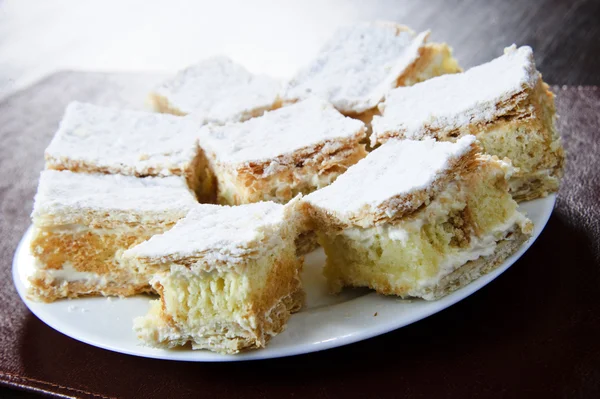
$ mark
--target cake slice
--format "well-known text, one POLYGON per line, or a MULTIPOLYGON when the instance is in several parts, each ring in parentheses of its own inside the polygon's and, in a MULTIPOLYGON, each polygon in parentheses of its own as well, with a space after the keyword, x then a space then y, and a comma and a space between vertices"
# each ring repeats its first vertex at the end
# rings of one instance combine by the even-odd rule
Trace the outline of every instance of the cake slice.
POLYGON ((476 135, 486 153, 508 158, 517 169, 509 180, 510 190, 514 198, 518 201, 541 197, 558 190, 559 181, 563 173, 564 153, 555 124, 554 96, 536 69, 531 47, 512 47, 505 49, 504 55, 490 62, 473 68, 463 73, 438 77, 408 88, 398 88, 389 93, 384 103, 380 105, 382 116, 376 116, 373 120, 372 145, 384 142, 390 138, 421 139, 427 137, 433 137, 439 140, 453 140, 467 134, 476 135))
POLYGON ((377 111, 377 107, 389 90, 398 86, 408 86, 435 76, 461 71, 447 44, 428 43, 429 32, 416 33, 404 26, 389 22, 373 22, 353 25, 339 29, 321 50, 314 60, 289 81, 284 96, 284 101, 293 101, 315 95, 327 99, 342 113, 362 120, 367 123, 377 111))
POLYGON ((265 347, 269 339, 283 330, 291 312, 299 310, 303 303, 304 297, 299 275, 302 267, 301 259, 296 257, 294 243, 297 233, 296 199, 286 206, 267 202, 232 207, 206 204, 198 205, 172 229, 126 251, 125 256, 139 269, 164 269, 151 282, 161 298, 152 302, 148 315, 134 320, 134 328, 139 338, 147 345, 170 348, 190 343, 194 349, 207 349, 223 353, 236 353, 244 349, 265 347))
POLYGON ((518 211, 517 204, 510 196, 505 176, 511 166, 493 157, 478 154, 479 149, 473 136, 465 136, 455 143, 433 141, 391 140, 371 153, 341 176, 332 185, 304 197, 304 208, 310 217, 327 256, 324 272, 334 292, 345 286, 362 286, 371 287, 381 294, 423 298, 433 300, 449 293, 495 268, 518 248, 531 235, 532 223, 518 211))
POLYGON ((197 203, 192 192, 188 188, 183 178, 174 176, 159 178, 140 178, 116 175, 74 173, 69 171, 46 170, 41 173, 32 215, 33 231, 31 242, 31 251, 35 259, 35 270, 30 279, 31 285, 30 294, 34 299, 49 302, 61 298, 70 298, 87 295, 112 295, 127 296, 152 290, 149 283, 153 271, 130 269, 122 263, 122 252, 128 248, 170 228, 197 203))
POLYGON ((264 75, 253 75, 242 66, 237 64, 227 57, 219 56, 202 61, 183 70, 171 79, 164 82, 150 94, 150 101, 154 109, 159 112, 181 115, 194 114, 195 118, 205 123, 222 123, 243 121, 256 116, 262 115, 265 111, 280 107, 279 93, 282 85, 276 80, 264 75))
POLYGON ((325 101, 317 98, 311 98, 267 113, 263 116, 242 123, 228 124, 223 126, 209 125, 203 127, 199 136, 200 145, 208 162, 208 171, 202 171, 203 176, 212 174, 213 188, 208 192, 202 193, 205 197, 216 194, 218 203, 234 205, 268 200, 285 203, 300 193, 306 194, 329 184, 350 166, 366 155, 364 144, 359 143, 366 138, 364 123, 344 116, 325 101))
POLYGON ((184 176, 192 190, 200 192, 199 186, 201 179, 197 172, 204 166, 197 143, 198 123, 182 117, 145 112, 115 109, 77 102, 72 102, 67 107, 57 132, 45 152, 46 169, 69 170, 74 172, 118 174, 141 177, 150 176, 184 176))

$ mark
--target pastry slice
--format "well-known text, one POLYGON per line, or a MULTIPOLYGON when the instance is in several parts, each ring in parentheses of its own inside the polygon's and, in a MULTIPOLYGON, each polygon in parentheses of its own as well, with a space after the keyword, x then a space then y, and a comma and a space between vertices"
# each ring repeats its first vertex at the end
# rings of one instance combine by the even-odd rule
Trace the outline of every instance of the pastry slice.
POLYGON ((510 196, 505 176, 510 166, 494 157, 478 154, 479 149, 473 136, 465 136, 455 143, 434 141, 390 140, 351 168, 331 185, 304 198, 305 206, 328 258, 324 272, 334 292, 345 286, 370 287, 382 294, 406 297, 419 297, 430 300, 441 297, 465 285, 496 267, 516 250, 531 235, 532 223, 518 211, 517 204, 510 196))
POLYGON ((281 85, 277 80, 264 75, 253 75, 242 66, 223 56, 219 56, 202 61, 183 70, 172 78, 164 82, 150 94, 150 101, 154 109, 159 112, 181 115, 194 114, 195 118, 205 123, 214 123, 221 124, 242 121, 261 115, 266 111, 278 108, 281 102, 279 96, 281 85))
POLYGON ((555 113, 554 96, 536 69, 531 48, 513 46, 506 49, 504 55, 490 62, 473 68, 463 73, 438 77, 408 88, 398 88, 389 93, 384 103, 380 107, 382 116, 373 118, 372 145, 384 142, 390 138, 422 139, 428 137, 450 141, 467 134, 475 134, 485 152, 503 158, 508 158, 517 169, 509 180, 511 194, 517 201, 533 199, 558 190, 560 179, 563 173, 564 153, 555 124, 555 113))
POLYGON ((461 71, 447 44, 428 43, 429 31, 417 34, 407 27, 389 22, 373 22, 353 25, 339 29, 325 45, 313 61, 299 72, 288 84, 284 96, 284 101, 293 101, 315 95, 327 99, 342 113, 362 120, 367 123, 377 111, 377 107, 389 90, 398 86, 408 86, 439 75, 461 71))
POLYGON ((114 295, 125 296, 151 291, 149 281, 153 273, 149 270, 142 271, 125 266, 122 261, 122 253, 128 248, 170 228, 197 203, 193 193, 189 190, 183 178, 174 176, 159 178, 152 177, 144 178, 116 175, 73 173, 69 171, 46 170, 41 173, 32 216, 33 228, 31 251, 35 259, 35 270, 30 279, 31 285, 30 294, 34 299, 49 302, 61 298, 70 298, 88 295, 114 295))
POLYGON ((311 98, 267 113, 263 116, 242 123, 228 124, 223 126, 207 125, 200 130, 199 141, 208 162, 208 171, 201 171, 203 175, 213 174, 213 186, 211 191, 203 193, 204 198, 215 194, 218 203, 234 205, 268 200, 284 204, 300 193, 308 193, 329 184, 350 166, 366 155, 364 144, 359 143, 366 138, 364 123, 344 116, 325 101, 317 98, 311 98))
POLYGON ((299 310, 303 303, 304 295, 300 281, 301 259, 296 257, 294 243, 297 236, 296 200, 286 206, 269 202, 237 206, 198 205, 172 229, 126 251, 125 256, 140 269, 160 269, 165 271, 153 277, 152 284, 161 298, 152 302, 148 315, 134 320, 134 328, 139 338, 147 345, 170 348, 190 343, 194 349, 206 349, 223 353, 236 353, 244 349, 264 347, 270 339, 284 329, 291 312, 299 310))
POLYGON ((184 176, 192 190, 201 191, 199 187, 201 179, 197 172, 204 166, 197 143, 198 123, 181 117, 146 112, 121 110, 72 101, 67 108, 55 136, 45 152, 46 169, 69 170, 74 172, 118 174, 141 177, 150 176, 184 176))

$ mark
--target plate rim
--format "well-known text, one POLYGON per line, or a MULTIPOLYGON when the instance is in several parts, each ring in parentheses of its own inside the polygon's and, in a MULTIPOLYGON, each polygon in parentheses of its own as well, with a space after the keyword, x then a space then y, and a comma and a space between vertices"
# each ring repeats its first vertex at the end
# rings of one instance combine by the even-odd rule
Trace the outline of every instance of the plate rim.
MULTIPOLYGON (((370 328, 365 329, 339 337, 314 343, 297 345, 269 350, 269 345, 265 348, 240 353, 233 355, 225 355, 203 350, 199 351, 174 350, 150 348, 153 351, 139 352, 135 348, 149 348, 140 345, 132 349, 120 347, 109 343, 100 343, 73 333, 70 328, 57 324, 36 310, 36 303, 27 298, 26 288, 22 282, 19 266, 19 260, 23 252, 28 250, 25 246, 31 233, 33 225, 29 226, 21 238, 13 256, 12 269, 12 279, 19 296, 30 312, 45 324, 60 333, 80 342, 106 350, 127 355, 162 360, 193 362, 231 362, 272 359, 311 353, 330 349, 347 345, 368 339, 405 327, 446 309, 468 297, 484 287, 502 274, 527 252, 544 230, 554 210, 556 202, 557 193, 552 193, 546 197, 526 202, 539 201, 546 201, 542 217, 534 227, 534 235, 497 268, 465 286, 438 300, 425 302, 431 304, 427 310, 401 319, 395 323, 393 319, 387 323, 376 323, 370 328), (192 353, 198 356, 181 357, 175 354, 192 353)), ((374 291, 355 299, 378 296, 374 291)), ((329 308, 340 304, 335 304, 325 307, 329 308)))

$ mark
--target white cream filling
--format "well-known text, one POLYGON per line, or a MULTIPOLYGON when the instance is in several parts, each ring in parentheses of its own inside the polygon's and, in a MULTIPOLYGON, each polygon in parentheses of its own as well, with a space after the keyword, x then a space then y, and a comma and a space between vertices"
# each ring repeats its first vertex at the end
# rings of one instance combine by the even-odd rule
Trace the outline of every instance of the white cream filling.
POLYGON ((89 226, 82 224, 66 224, 62 225, 58 225, 45 227, 40 228, 45 231, 53 233, 67 233, 72 234, 76 233, 89 232, 96 235, 109 234, 116 234, 118 235, 132 231, 131 227, 124 226, 120 226, 112 228, 90 228, 89 226))
MULTIPOLYGON (((359 241, 367 246, 371 246, 375 241, 377 236, 386 236, 395 241, 399 241, 405 244, 411 231, 413 231, 412 226, 410 227, 402 225, 406 227, 401 227, 394 225, 385 224, 385 225, 376 226, 372 228, 353 228, 345 229, 341 234, 354 241, 359 241)), ((414 224, 418 226, 418 223, 414 224)))
POLYGON ((430 287, 438 284, 440 280, 468 262, 473 261, 481 257, 492 255, 495 252, 498 242, 502 241, 507 235, 519 227, 523 229, 527 220, 522 214, 516 211, 503 223, 498 225, 491 231, 487 234, 481 237, 471 236, 469 248, 460 250, 453 254, 448 255, 438 266, 438 271, 437 275, 419 281, 419 288, 430 287))
MULTIPOLYGON (((498 242, 502 240, 511 232, 518 228, 526 230, 527 219, 522 214, 515 210, 513 214, 503 223, 498 225, 491 231, 481 237, 473 236, 470 237, 470 246, 448 255, 442 260, 438 266, 438 273, 434 276, 422 279, 419 283, 420 288, 435 286, 443 278, 461 266, 470 261, 476 260, 480 257, 492 255, 495 251, 498 242)), ((397 241, 405 245, 410 234, 418 232, 425 223, 425 218, 420 218, 401 225, 403 226, 387 224, 366 229, 360 228, 353 228, 344 230, 341 234, 354 241, 360 241, 367 247, 372 245, 378 236, 385 236, 393 241, 397 241)), ((439 206, 439 203, 432 203, 431 205, 439 206)))
POLYGON ((44 279, 47 283, 62 282, 66 282, 85 281, 95 285, 105 285, 110 280, 106 274, 101 275, 96 273, 79 271, 74 268, 71 262, 66 262, 63 264, 61 269, 45 269, 43 264, 38 260, 36 258, 35 265, 35 272, 33 277, 44 279))
POLYGON ((371 246, 377 235, 384 235, 393 240, 397 240, 405 243, 410 234, 419 232, 425 223, 441 223, 447 216, 451 212, 464 209, 465 203, 461 200, 457 200, 459 189, 457 182, 452 182, 444 192, 440 193, 437 199, 429 204, 426 208, 417 214, 418 217, 407 218, 397 225, 385 224, 369 228, 362 228, 358 227, 345 229, 342 234, 353 240, 363 242, 367 245, 371 246))
POLYGON ((61 269, 46 269, 42 263, 36 259, 35 264, 35 271, 32 277, 44 279, 48 284, 57 283, 79 282, 80 281, 85 282, 91 285, 100 286, 105 286, 117 282, 125 286, 132 284, 140 284, 147 283, 152 275, 137 273, 128 273, 125 271, 121 273, 107 273, 101 274, 90 272, 79 271, 74 268, 71 262, 68 261, 63 264, 61 269))

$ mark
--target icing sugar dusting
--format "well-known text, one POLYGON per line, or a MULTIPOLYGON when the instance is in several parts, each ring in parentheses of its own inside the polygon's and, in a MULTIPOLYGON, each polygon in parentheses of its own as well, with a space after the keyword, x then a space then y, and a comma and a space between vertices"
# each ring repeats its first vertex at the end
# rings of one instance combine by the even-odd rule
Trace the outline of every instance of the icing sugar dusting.
POLYGON ((344 218, 361 211, 368 211, 377 207, 393 197, 407 195, 427 188, 442 174, 450 167, 449 161, 460 157, 469 151, 475 140, 475 136, 464 136, 455 143, 447 142, 439 142, 432 139, 426 139, 421 141, 403 140, 390 140, 370 153, 363 159, 351 167, 332 184, 305 197, 304 200, 335 215, 344 218))
POLYGON ((251 119, 242 123, 230 124, 223 126, 206 126, 201 129, 199 139, 201 148, 214 154, 218 162, 238 164, 253 161, 268 160, 325 142, 330 146, 336 145, 334 140, 353 138, 359 136, 357 140, 365 136, 363 122, 342 115, 324 100, 315 97, 269 112, 261 117, 251 119))
POLYGON ((147 174, 150 169, 153 175, 171 175, 170 169, 183 169, 193 160, 197 153, 197 135, 199 128, 196 123, 183 117, 138 111, 121 110, 77 102, 73 102, 68 105, 58 130, 46 151, 46 157, 53 162, 64 160, 72 162, 82 162, 94 167, 112 169, 116 172, 131 174, 147 174))
POLYGON ((377 23, 363 23, 339 29, 310 64, 299 72, 288 84, 285 97, 289 99, 305 98, 311 95, 316 95, 328 99, 339 111, 347 113, 359 113, 375 107, 390 89, 396 87, 396 81, 402 74, 419 56, 419 50, 426 42, 429 32, 424 32, 417 35, 407 28, 391 23, 375 22, 377 23))
POLYGON ((504 55, 489 62, 470 69, 464 73, 445 75, 428 80, 410 87, 400 87, 393 90, 387 95, 384 103, 379 106, 383 116, 375 116, 372 122, 373 130, 372 142, 376 142, 377 136, 385 133, 396 132, 407 138, 421 138, 427 135, 430 129, 453 130, 470 124, 489 121, 506 110, 498 109, 497 104, 507 100, 527 88, 533 88, 540 76, 535 67, 531 48, 526 46, 518 48, 514 46, 506 49, 504 55))
POLYGON ((197 203, 194 195, 188 188, 184 178, 176 176, 164 177, 151 177, 141 178, 119 175, 74 173, 69 171, 44 170, 41 174, 37 193, 35 197, 32 217, 65 212, 90 211, 126 211, 138 214, 147 211, 171 211, 186 212, 197 203))
POLYGON ((170 230, 162 234, 154 236, 148 240, 126 251, 125 256, 130 257, 144 257, 148 258, 170 256, 180 259, 191 256, 207 256, 217 260, 231 261, 233 257, 242 257, 250 251, 257 251, 256 244, 264 239, 264 228, 280 226, 284 219, 284 206, 273 202, 261 202, 236 206, 227 206, 204 204, 199 204, 192 209, 185 218, 181 220, 170 230))
POLYGON ((168 100, 171 106, 186 114, 193 114, 197 118, 205 122, 223 123, 240 121, 247 118, 247 114, 259 109, 270 109, 277 100, 282 86, 279 81, 264 75, 253 75, 242 66, 223 56, 218 56, 203 61, 187 68, 180 72, 173 78, 165 82, 154 91, 168 100))

